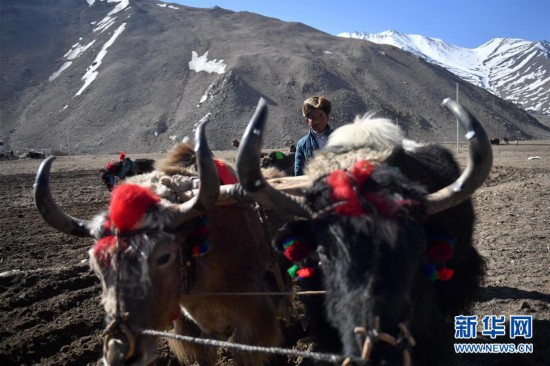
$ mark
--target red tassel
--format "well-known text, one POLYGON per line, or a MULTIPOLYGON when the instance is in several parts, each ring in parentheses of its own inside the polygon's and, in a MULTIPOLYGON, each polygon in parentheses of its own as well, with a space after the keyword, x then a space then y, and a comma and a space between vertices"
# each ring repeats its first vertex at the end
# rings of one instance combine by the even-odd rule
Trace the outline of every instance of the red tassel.
POLYGON ((303 259, 307 256, 309 251, 307 246, 304 242, 298 241, 294 241, 294 243, 286 247, 284 253, 285 257, 289 260, 293 262, 297 262, 302 260, 303 259))
POLYGON ((428 257, 431 261, 436 262, 441 262, 446 261, 452 258, 454 254, 453 246, 447 241, 440 240, 438 241, 432 242, 428 250, 428 257))
POLYGON ((452 269, 447 268, 443 268, 437 271, 439 280, 443 281, 447 281, 451 279, 452 278, 454 274, 454 270, 452 269))
POLYGON ((304 278, 308 278, 312 276, 315 271, 315 268, 313 267, 306 267, 298 270, 297 273, 298 277, 303 279, 304 278))

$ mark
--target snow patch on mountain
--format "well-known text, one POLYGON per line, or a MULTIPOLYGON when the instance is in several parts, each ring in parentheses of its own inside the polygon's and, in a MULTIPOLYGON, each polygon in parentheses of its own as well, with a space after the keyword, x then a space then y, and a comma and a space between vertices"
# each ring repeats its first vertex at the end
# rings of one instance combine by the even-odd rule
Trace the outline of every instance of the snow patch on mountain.
POLYGON ((197 72, 204 71, 208 73, 214 72, 220 74, 225 73, 226 64, 224 64, 224 60, 219 61, 216 59, 212 60, 208 60, 208 50, 202 56, 198 56, 198 54, 196 51, 192 51, 192 58, 189 62, 189 69, 197 72))
POLYGON ((550 115, 550 43, 546 41, 532 42, 519 39, 503 38, 495 38, 476 48, 470 49, 457 46, 447 43, 440 39, 427 37, 420 35, 404 34, 391 30, 375 34, 371 34, 362 32, 342 33, 337 36, 348 38, 356 38, 380 44, 392 45, 423 58, 429 62, 443 67, 465 80, 507 100, 514 102, 524 109, 550 115))
POLYGON ((95 80, 98 74, 97 70, 101 64, 103 59, 107 53, 108 49, 115 41, 118 37, 125 29, 127 23, 123 23, 123 24, 119 26, 110 39, 105 43, 93 62, 88 68, 82 79, 84 81, 84 85, 80 89, 75 95, 75 97, 81 95, 84 90, 95 80))

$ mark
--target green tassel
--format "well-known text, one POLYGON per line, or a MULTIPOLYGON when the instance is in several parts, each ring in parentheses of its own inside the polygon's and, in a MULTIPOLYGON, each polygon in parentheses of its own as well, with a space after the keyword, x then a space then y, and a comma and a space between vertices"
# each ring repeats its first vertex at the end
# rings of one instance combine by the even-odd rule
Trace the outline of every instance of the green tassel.
POLYGON ((289 277, 295 278, 297 276, 297 272, 300 268, 301 267, 297 264, 294 264, 294 265, 287 269, 287 273, 291 276, 289 277))

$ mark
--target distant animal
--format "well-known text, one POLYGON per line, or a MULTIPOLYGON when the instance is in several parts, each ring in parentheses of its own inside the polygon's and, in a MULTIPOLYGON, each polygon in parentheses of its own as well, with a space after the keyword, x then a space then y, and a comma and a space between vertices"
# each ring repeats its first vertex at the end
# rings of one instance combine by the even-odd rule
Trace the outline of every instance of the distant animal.
POLYGON ((495 137, 491 137, 490 140, 491 145, 498 145, 500 144, 500 140, 499 139, 495 137))
MULTIPOLYGON (((101 297, 106 314, 107 325, 102 358, 105 365, 147 365, 156 358, 157 342, 154 337, 141 335, 136 329, 170 330, 176 334, 197 337, 220 339, 231 337, 234 342, 268 347, 279 346, 282 340, 275 299, 270 296, 217 296, 212 293, 238 293, 278 291, 268 279, 274 260, 257 213, 252 204, 243 203, 231 205, 238 193, 222 191, 222 187, 236 187, 235 171, 225 162, 213 159, 204 132, 206 121, 197 126, 196 147, 185 144, 177 145, 153 172, 131 177, 113 189, 109 210, 88 221, 75 218, 61 211, 50 195, 49 176, 53 158, 46 160, 38 171, 35 188, 35 201, 39 211, 47 223, 63 233, 96 239, 96 244, 89 250, 90 265, 101 281, 103 291, 101 297)), ((168 344, 181 363, 213 365, 216 359, 216 348, 172 340, 168 344)), ((235 352, 233 356, 239 365, 263 365, 270 356, 262 353, 235 352)))
POLYGON ((137 159, 133 160, 125 156, 121 161, 115 162, 111 160, 104 168, 100 169, 100 177, 110 192, 117 183, 129 177, 153 171, 154 169, 155 160, 151 159, 137 159))
POLYGON ((268 168, 273 167, 283 172, 286 176, 290 176, 294 175, 295 152, 290 152, 286 154, 280 151, 273 151, 261 158, 260 164, 262 168, 268 168))
POLYGON ((509 140, 505 137, 503 137, 502 140, 504 144, 509 145, 509 140))
POLYGON ((40 159, 45 158, 45 154, 43 153, 38 152, 34 151, 30 151, 27 153, 27 157, 33 159, 40 159))
POLYGON ((455 101, 447 99, 442 103, 452 111, 468 131, 469 147, 469 164, 462 174, 450 151, 435 144, 419 144, 404 140, 402 131, 390 120, 364 117, 333 131, 328 145, 317 153, 305 169, 310 182, 303 185, 302 195, 290 195, 271 187, 258 170, 249 169, 257 164, 268 107, 262 100, 247 129, 254 132, 243 136, 237 158, 237 169, 241 183, 246 192, 262 205, 301 218, 282 227, 275 244, 293 265, 289 270, 305 286, 317 276, 326 292, 323 310, 306 303, 306 314, 313 318, 316 333, 312 335, 320 351, 340 347, 343 354, 373 365, 410 365, 412 360, 415 365, 444 365, 453 363, 452 343, 454 332, 447 320, 466 313, 474 300, 484 274, 485 262, 471 242, 475 215, 470 197, 488 176, 492 165, 492 152, 487 135, 478 121, 455 101))

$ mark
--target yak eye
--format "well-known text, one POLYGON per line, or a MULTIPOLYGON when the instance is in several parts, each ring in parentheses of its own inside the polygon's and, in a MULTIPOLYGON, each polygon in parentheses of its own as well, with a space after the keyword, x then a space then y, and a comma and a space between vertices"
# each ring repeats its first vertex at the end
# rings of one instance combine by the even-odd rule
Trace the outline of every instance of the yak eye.
POLYGON ((169 253, 165 253, 167 254, 164 254, 157 259, 157 265, 163 265, 167 263, 170 259, 171 254, 169 253))

